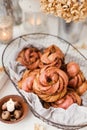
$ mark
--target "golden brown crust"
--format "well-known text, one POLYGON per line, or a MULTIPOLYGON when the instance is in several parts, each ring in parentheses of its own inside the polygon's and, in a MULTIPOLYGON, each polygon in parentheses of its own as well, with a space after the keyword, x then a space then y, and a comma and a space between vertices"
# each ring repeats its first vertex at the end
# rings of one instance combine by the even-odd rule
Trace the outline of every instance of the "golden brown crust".
POLYGON ((80 86, 82 85, 85 80, 85 78, 82 72, 80 70, 79 73, 74 77, 69 79, 69 86, 75 89, 76 89, 80 86))
POLYGON ((64 61, 64 55, 62 51, 61 52, 60 48, 56 47, 58 46, 52 45, 51 46, 45 49, 44 50, 44 51, 41 57, 41 61, 40 66, 41 68, 47 66, 57 66, 59 69, 61 67, 64 61))
POLYGON ((38 49, 32 47, 30 48, 26 48, 21 51, 18 56, 17 59, 22 65, 26 66, 28 70, 25 71, 23 75, 21 80, 18 82, 18 86, 21 90, 22 89, 27 92, 32 92, 36 94, 41 100, 45 102, 44 105, 47 109, 48 108, 51 106, 56 107, 60 107, 66 109, 71 105, 71 104, 76 103, 79 105, 81 105, 81 98, 78 96, 81 95, 87 90, 87 82, 84 76, 84 75, 80 69, 80 67, 77 63, 73 62, 70 62, 66 64, 64 64, 64 55, 63 53, 57 46, 53 45, 43 50, 43 55, 42 52, 38 51, 38 49))
POLYGON ((0 67, 0 72, 4 71, 4 68, 2 67, 0 67))
POLYGON ((37 75, 34 81, 33 88, 34 92, 43 100, 47 102, 53 102, 57 100, 58 99, 62 98, 66 93, 67 92, 68 78, 65 72, 61 70, 56 67, 46 67, 42 69, 41 70, 37 75))
POLYGON ((87 80, 80 86, 78 86, 80 87, 76 89, 76 92, 81 96, 86 90, 87 92, 87 80))
POLYGON ((25 68, 27 68, 31 70, 38 68, 39 66, 41 53, 38 49, 33 47, 28 47, 30 48, 24 48, 18 55, 17 59, 15 59, 23 65, 27 67, 25 68))
POLYGON ((51 103, 52 106, 56 108, 59 108, 57 107, 61 108, 66 109, 71 105, 74 103, 78 103, 76 104, 81 105, 81 99, 79 95, 74 91, 72 90, 73 91, 69 90, 66 95, 62 98, 60 99, 55 102, 51 103))
POLYGON ((67 73, 70 78, 73 77, 74 77, 79 73, 80 69, 79 65, 76 63, 72 61, 73 62, 69 62, 67 65, 67 73))
POLYGON ((18 86, 21 90, 22 89, 27 92, 33 92, 33 82, 35 77, 39 71, 39 69, 37 69, 33 71, 27 70, 25 71, 22 77, 22 79, 18 82, 18 86))

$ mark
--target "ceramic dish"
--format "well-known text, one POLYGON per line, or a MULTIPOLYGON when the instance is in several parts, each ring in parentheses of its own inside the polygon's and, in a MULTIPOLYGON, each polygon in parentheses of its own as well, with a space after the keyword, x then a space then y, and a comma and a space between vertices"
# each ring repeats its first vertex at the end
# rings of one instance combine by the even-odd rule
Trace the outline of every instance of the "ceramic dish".
POLYGON ((0 99, 0 121, 5 122, 3 123, 11 124, 16 123, 24 119, 26 116, 28 112, 28 105, 22 97, 17 95, 10 95, 6 96, 0 99), (9 121, 11 120, 6 120, 2 119, 2 105, 10 100, 11 98, 14 102, 18 102, 20 104, 22 113, 20 117, 21 118, 15 119, 17 120, 13 120, 9 121))

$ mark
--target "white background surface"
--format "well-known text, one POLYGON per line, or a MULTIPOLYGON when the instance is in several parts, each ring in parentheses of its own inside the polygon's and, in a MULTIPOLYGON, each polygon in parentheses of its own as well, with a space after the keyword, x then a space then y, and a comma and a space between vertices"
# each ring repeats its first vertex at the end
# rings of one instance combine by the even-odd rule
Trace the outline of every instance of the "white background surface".
MULTIPOLYGON (((33 115, 29 109, 29 112, 26 118, 20 122, 12 125, 11 123, 11 125, 5 124, 1 122, 0 123, 0 130, 20 130, 18 129, 23 130, 34 130, 34 124, 36 123, 40 123, 45 126, 46 130, 60 130, 56 128, 48 125, 44 123, 33 115)), ((12 94, 18 94, 18 93, 10 81, 8 79, 8 81, 2 88, 0 91, 0 98, 1 98, 7 95, 12 94)), ((48 25, 49 25, 49 33, 52 34, 57 35, 58 33, 58 22, 57 18, 55 18, 51 17, 49 21, 50 21, 48 25)), ((78 42, 78 46, 81 46, 82 43, 85 43, 87 46, 87 35, 86 37, 87 33, 87 26, 85 26, 82 33, 82 37, 80 37, 80 41, 78 42)), ((14 37, 16 37, 24 33, 25 33, 23 29, 22 25, 19 26, 14 28, 14 37)), ((3 50, 5 46, 6 45, 0 45, 0 66, 1 64, 1 57, 3 50)), ((81 49, 82 53, 86 54, 85 55, 87 54, 87 50, 85 49, 86 50, 81 49)), ((87 130, 87 128, 82 128, 84 129, 80 129, 83 130, 87 130)))

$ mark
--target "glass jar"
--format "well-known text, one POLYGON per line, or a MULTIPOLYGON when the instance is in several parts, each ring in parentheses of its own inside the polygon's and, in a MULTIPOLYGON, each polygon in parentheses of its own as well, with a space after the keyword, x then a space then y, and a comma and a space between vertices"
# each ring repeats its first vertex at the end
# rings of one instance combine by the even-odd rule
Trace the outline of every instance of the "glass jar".
POLYGON ((24 25, 24 29, 28 32, 33 33, 38 33, 45 32, 47 28, 46 29, 46 25, 47 27, 45 17, 46 17, 43 13, 39 12, 26 12, 25 15, 23 25, 24 25))
POLYGON ((22 23, 22 11, 19 5, 19 0, 12 0, 13 12, 14 22, 17 26, 18 25, 22 23))
POLYGON ((0 16, 8 15, 12 17, 14 20, 14 24, 21 24, 22 20, 22 11, 19 5, 19 0, 0 0, 0 16))
POLYGON ((4 5, 4 1, 2 0, 0 0, 0 17, 6 15, 7 15, 6 9, 4 5))
POLYGON ((75 43, 80 39, 81 33, 83 29, 84 25, 84 22, 74 22, 66 23, 64 20, 60 19, 59 20, 59 24, 58 35, 66 40, 71 43, 75 43))
POLYGON ((8 16, 4 16, 0 18, 0 39, 1 43, 7 43, 12 39, 13 33, 13 22, 12 17, 8 16))
POLYGON ((40 1, 38 0, 19 0, 19 4, 22 11, 22 14, 23 18, 22 16, 23 20, 22 18, 23 24, 23 26, 26 33, 37 33, 46 32, 47 28, 47 16, 41 12, 40 11, 40 1))

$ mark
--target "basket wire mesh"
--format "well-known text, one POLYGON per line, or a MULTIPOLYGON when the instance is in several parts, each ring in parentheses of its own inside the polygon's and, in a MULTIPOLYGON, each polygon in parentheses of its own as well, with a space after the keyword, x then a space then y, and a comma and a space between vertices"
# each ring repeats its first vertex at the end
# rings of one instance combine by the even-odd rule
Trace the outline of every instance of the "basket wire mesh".
MULTIPOLYGON (((15 53, 17 53, 17 50, 21 49, 23 46, 27 46, 29 44, 33 45, 38 48, 38 46, 41 50, 41 48, 50 46, 51 44, 55 44, 62 50, 65 55, 65 61, 66 63, 73 60, 77 62, 80 65, 81 69, 83 72, 86 78, 87 78, 86 68, 87 66, 87 58, 78 50, 70 43, 61 38, 60 37, 48 34, 35 33, 33 34, 29 34, 20 36, 10 42, 6 47, 3 52, 2 57, 2 64, 6 73, 16 89, 25 100, 26 100, 25 96, 21 93, 20 89, 18 89, 17 85, 11 78, 8 70, 9 62, 15 59, 12 59, 15 53)), ((38 113, 29 105, 30 108, 34 115, 40 119, 48 124, 56 127, 59 128, 66 130, 76 130, 87 126, 87 123, 83 124, 75 125, 66 125, 58 123, 53 122, 50 120, 45 119, 43 116, 38 113)))

